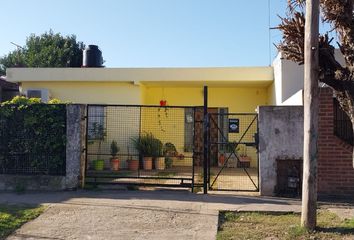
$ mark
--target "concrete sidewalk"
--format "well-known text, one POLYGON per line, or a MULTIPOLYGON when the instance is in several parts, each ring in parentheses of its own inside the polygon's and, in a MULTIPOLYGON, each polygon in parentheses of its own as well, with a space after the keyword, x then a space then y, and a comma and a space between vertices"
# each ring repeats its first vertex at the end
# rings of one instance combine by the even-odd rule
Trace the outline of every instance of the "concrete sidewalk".
POLYGON ((218 215, 220 210, 248 211, 273 211, 300 212, 300 202, 295 200, 246 196, 237 196, 228 194, 206 195, 195 194, 185 191, 125 191, 87 191, 65 192, 16 194, 6 193, 0 193, 0 203, 27 204, 44 204, 49 207, 40 217, 26 224, 8 239, 170 239, 215 239, 218 222, 218 215))

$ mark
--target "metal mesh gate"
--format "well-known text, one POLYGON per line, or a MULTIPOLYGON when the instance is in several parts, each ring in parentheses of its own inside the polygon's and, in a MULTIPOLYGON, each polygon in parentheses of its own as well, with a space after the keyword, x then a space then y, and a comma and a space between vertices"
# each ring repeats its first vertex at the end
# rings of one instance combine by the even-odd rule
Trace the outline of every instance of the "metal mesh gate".
POLYGON ((87 105, 87 138, 86 171, 86 183, 109 184, 169 186, 189 187, 194 188, 194 163, 198 156, 194 151, 195 136, 194 131, 196 107, 177 107, 137 106, 109 105, 87 105))
POLYGON ((218 109, 208 114, 208 147, 209 151, 208 156, 208 177, 209 189, 214 190, 252 191, 258 191, 259 177, 259 173, 258 168, 259 164, 258 157, 258 121, 257 114, 239 113, 227 113, 227 109, 218 109))
POLYGON ((257 114, 228 113, 226 108, 208 108, 207 140, 205 145, 204 136, 205 121, 203 107, 174 107, 107 105, 88 105, 87 109, 86 156, 86 183, 105 184, 146 185, 193 188, 197 186, 202 187, 204 183, 204 146, 208 148, 207 161, 207 182, 210 190, 227 190, 258 191, 258 135, 257 114))

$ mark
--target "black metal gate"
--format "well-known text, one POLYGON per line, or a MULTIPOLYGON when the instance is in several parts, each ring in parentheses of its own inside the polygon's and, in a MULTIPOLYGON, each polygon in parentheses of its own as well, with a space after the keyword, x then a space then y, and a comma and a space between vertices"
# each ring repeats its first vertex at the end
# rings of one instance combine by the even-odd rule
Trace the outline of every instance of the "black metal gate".
POLYGON ((208 154, 208 185, 210 190, 250 191, 259 191, 259 180, 258 139, 258 118, 257 114, 243 113, 228 113, 226 109, 220 108, 215 111, 208 110, 208 138, 207 142, 209 151, 208 154))
POLYGON ((92 184, 100 184, 146 185, 174 187, 185 187, 193 189, 196 184, 194 179, 199 179, 195 170, 200 164, 200 154, 195 146, 197 141, 195 131, 199 122, 195 121, 197 107, 146 106, 116 105, 87 105, 86 153, 86 168, 85 183, 92 184))

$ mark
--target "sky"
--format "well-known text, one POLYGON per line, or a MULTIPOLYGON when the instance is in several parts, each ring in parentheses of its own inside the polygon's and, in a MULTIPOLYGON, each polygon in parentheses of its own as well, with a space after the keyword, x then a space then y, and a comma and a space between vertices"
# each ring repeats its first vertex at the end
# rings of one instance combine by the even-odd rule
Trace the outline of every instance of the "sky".
POLYGON ((63 0, 59 1, 39 0, 24 1, 20 0, 0 0, 2 25, 2 33, 0 37, 0 57, 17 48, 9 42, 25 45, 26 37, 33 33, 39 35, 51 29, 64 35, 76 34, 78 40, 87 44, 96 44, 101 48, 106 67, 214 67, 249 66, 268 66, 277 53, 273 43, 279 43, 281 36, 280 32, 271 29, 269 38, 269 27, 275 27, 279 22, 278 14, 284 16, 286 9, 286 0, 270 0, 270 15, 268 8, 268 0, 102 0, 98 1, 82 0, 63 0))

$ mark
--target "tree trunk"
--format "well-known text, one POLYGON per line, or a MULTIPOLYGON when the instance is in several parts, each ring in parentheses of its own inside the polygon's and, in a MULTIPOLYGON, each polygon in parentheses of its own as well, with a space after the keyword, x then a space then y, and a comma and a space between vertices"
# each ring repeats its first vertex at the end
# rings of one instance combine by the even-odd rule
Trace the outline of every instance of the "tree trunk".
POLYGON ((317 148, 318 126, 318 76, 319 72, 318 65, 318 45, 319 23, 319 0, 307 0, 306 5, 305 42, 305 53, 304 60, 305 64, 304 83, 304 145, 303 168, 303 180, 302 203, 301 225, 309 230, 313 230, 316 226, 316 222, 317 180, 317 148))

